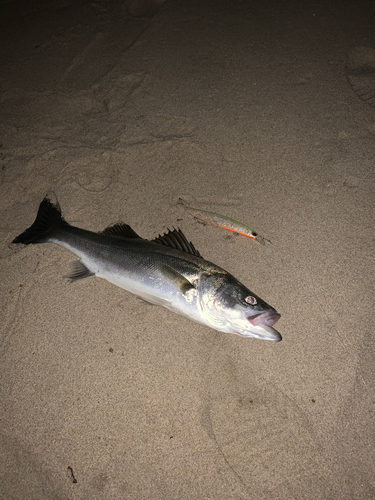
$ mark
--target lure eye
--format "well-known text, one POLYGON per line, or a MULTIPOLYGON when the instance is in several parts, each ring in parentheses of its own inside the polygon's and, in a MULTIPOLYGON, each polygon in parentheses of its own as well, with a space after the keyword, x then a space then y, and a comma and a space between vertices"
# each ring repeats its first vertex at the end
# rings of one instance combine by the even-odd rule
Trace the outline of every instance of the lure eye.
POLYGON ((256 305, 257 303, 257 301, 255 297, 251 296, 247 296, 245 299, 246 302, 251 305, 256 305))

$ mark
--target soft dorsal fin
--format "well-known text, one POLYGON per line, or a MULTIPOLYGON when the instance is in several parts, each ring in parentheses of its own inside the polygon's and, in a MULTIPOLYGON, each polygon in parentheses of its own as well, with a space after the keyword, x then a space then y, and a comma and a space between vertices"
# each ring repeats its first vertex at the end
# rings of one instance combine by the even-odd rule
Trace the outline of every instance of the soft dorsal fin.
POLYGON ((117 223, 111 226, 110 226, 103 230, 100 234, 101 234, 120 237, 125 238, 141 238, 130 226, 124 223, 117 223))
POLYGON ((178 230, 174 229, 173 231, 169 230, 165 235, 160 235, 156 238, 152 240, 153 242, 167 246, 171 248, 178 249, 185 252, 198 257, 202 257, 198 250, 196 250, 193 244, 187 240, 183 233, 179 228, 178 230))

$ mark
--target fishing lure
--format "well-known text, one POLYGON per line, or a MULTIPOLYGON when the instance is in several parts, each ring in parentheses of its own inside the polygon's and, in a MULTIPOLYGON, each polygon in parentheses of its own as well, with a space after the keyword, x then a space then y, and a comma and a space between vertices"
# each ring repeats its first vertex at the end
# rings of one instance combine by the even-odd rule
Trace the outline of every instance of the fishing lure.
POLYGON ((215 226, 218 226, 229 231, 242 235, 255 240, 264 245, 266 242, 271 243, 270 241, 264 238, 252 229, 236 220, 227 217, 222 215, 207 211, 194 208, 186 205, 184 201, 180 197, 178 203, 183 206, 187 213, 193 216, 200 221, 204 223, 208 223, 215 226))

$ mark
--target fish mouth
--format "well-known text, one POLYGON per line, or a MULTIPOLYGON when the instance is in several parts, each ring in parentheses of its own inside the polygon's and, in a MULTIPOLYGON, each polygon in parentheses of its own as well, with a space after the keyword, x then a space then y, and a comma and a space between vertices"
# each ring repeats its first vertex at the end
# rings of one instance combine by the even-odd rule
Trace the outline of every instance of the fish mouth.
POLYGON ((248 321, 254 326, 265 325, 271 327, 280 319, 281 315, 273 309, 268 310, 268 311, 251 316, 247 317, 248 321))
POLYGON ((247 318, 247 319, 252 326, 251 329, 251 335, 255 337, 260 339, 273 341, 278 342, 282 340, 282 337, 279 332, 272 327, 280 318, 282 316, 273 309, 267 311, 247 318))
POLYGON ((266 340, 271 341, 278 342, 282 340, 282 336, 281 335, 278 331, 271 327, 264 324, 263 325, 253 326, 251 332, 251 336, 262 340, 266 340))

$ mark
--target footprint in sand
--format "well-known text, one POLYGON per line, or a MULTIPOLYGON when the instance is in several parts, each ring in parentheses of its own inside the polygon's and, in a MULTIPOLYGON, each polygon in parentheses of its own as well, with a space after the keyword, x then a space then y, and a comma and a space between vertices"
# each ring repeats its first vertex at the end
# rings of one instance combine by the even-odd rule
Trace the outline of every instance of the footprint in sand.
POLYGON ((134 118, 127 126, 120 138, 121 143, 130 145, 183 140, 188 140, 194 135, 196 128, 195 124, 188 118, 179 116, 155 115, 150 119, 142 115, 134 118))
POLYGON ((282 484, 288 489, 287 483, 290 483, 291 492, 302 481, 306 470, 317 473, 317 464, 319 452, 318 446, 310 432, 307 424, 291 402, 281 395, 256 393, 229 397, 225 400, 213 403, 209 409, 209 419, 211 423, 214 439, 229 467, 246 487, 256 488, 256 484, 269 491, 282 484))
MULTIPOLYGON (((261 376, 258 371, 240 368, 235 352, 224 356, 214 349, 209 365, 221 366, 216 370, 214 379, 207 370, 207 393, 202 415, 202 424, 210 438, 214 441, 233 479, 252 492, 254 498, 264 496, 264 492, 268 492, 271 498, 276 498, 277 489, 282 485, 283 491, 288 493, 285 498, 303 498, 310 481, 314 484, 314 498, 324 500, 327 489, 327 479, 321 475, 321 457, 322 447, 304 411, 289 397, 261 376)), ((310 399, 309 404, 314 405, 316 399, 310 399)))
POLYGON ((348 80, 353 89, 362 100, 375 107, 375 48, 372 48, 363 46, 359 46, 352 49, 348 54, 346 66, 346 72, 348 80))
POLYGON ((131 98, 148 78, 148 75, 142 74, 131 73, 129 74, 113 74, 109 75, 104 79, 102 80, 101 84, 95 87, 95 93, 99 100, 103 102, 107 112, 114 113, 121 111, 129 102, 131 98))
POLYGON ((75 182, 83 189, 90 192, 101 192, 107 189, 115 179, 116 175, 116 170, 110 154, 104 153, 99 156, 96 154, 86 156, 82 158, 76 159, 68 164, 62 171, 61 176, 67 182, 71 181, 75 182))

